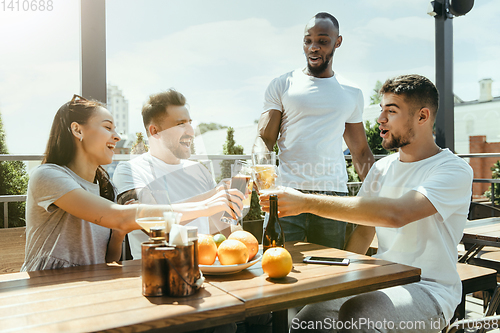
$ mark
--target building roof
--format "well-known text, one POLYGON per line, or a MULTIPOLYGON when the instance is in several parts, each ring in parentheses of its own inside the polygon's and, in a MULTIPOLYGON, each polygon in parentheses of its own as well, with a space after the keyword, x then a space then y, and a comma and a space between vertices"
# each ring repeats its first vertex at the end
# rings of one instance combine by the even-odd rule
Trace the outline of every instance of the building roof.
MULTIPOLYGON (((227 128, 224 129, 216 130, 205 132, 204 134, 196 136, 194 140, 195 152, 198 155, 223 155, 223 146, 227 137, 227 128)), ((248 125, 239 127, 234 127, 234 138, 236 145, 241 145, 244 149, 244 154, 251 154, 252 149, 257 133, 257 124, 248 125)))
POLYGON ((498 97, 493 97, 493 99, 486 101, 473 100, 471 101, 464 101, 457 103, 455 101, 455 105, 456 107, 468 105, 481 104, 495 102, 499 102, 500 100, 500 96, 496 96, 498 97))

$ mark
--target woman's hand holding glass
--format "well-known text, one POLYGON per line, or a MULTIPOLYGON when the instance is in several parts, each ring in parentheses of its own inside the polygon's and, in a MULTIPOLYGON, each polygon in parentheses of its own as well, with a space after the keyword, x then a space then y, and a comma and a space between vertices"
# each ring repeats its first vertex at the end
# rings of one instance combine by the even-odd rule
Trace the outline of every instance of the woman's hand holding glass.
MULTIPOLYGON (((213 195, 205 200, 194 202, 189 202, 170 205, 165 205, 157 204, 155 198, 155 193, 149 191, 145 191, 139 194, 138 204, 136 210, 136 221, 147 234, 152 227, 161 226, 165 225, 165 220, 164 213, 175 211, 182 211, 183 220, 187 221, 200 216, 210 216, 222 212, 227 213, 230 218, 237 220, 242 214, 244 194, 236 189, 229 189, 227 190, 219 190, 213 195)), ((180 220, 175 223, 180 223, 180 220)))

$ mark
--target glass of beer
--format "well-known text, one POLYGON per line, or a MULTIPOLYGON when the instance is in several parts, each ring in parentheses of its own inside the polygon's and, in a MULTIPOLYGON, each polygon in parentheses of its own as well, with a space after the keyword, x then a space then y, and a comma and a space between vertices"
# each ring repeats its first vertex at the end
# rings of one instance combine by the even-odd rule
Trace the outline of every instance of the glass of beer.
POLYGON ((236 160, 233 169, 233 176, 231 182, 232 184, 231 188, 236 188, 240 190, 244 194, 248 194, 243 201, 243 205, 242 218, 247 214, 250 209, 251 198, 251 194, 253 189, 252 174, 252 170, 251 165, 244 161, 236 160), (233 185, 234 181, 234 187, 233 185))
POLYGON ((160 191, 152 191, 147 188, 143 188, 138 194, 137 206, 136 211, 136 223, 140 225, 145 233, 148 235, 152 227, 166 227, 166 221, 163 213, 172 212, 170 208, 165 209, 165 205, 159 205, 157 201, 158 195, 168 195, 165 191, 161 191, 163 193, 155 193, 160 191))
POLYGON ((277 180, 278 178, 276 162, 276 156, 275 152, 263 152, 252 154, 252 159, 253 179, 258 190, 260 194, 276 191, 278 188, 277 180))
POLYGON ((165 226, 165 220, 163 214, 165 212, 158 209, 143 208, 141 205, 137 207, 136 214, 136 223, 140 225, 140 226, 148 235, 152 227, 161 227, 165 226))
POLYGON ((254 184, 250 181, 252 177, 252 170, 249 165, 242 161, 236 160, 232 167, 232 175, 230 187, 232 189, 237 189, 245 195, 248 188, 250 193, 243 201, 243 207, 242 214, 239 221, 232 219, 230 215, 225 212, 221 220, 224 222, 235 225, 240 224, 243 218, 248 212, 250 208, 251 192, 254 184))

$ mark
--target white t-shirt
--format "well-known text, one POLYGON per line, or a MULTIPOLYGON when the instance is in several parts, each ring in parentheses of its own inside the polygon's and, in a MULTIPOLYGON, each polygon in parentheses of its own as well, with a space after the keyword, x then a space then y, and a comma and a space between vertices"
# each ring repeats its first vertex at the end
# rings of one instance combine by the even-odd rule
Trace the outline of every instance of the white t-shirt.
POLYGON ((359 196, 398 198, 412 190, 420 192, 430 201, 437 211, 434 215, 408 224, 400 228, 389 228, 377 227, 378 250, 374 257, 420 268, 422 273, 420 284, 427 288, 440 304, 446 319, 450 320, 456 307, 461 302, 461 281, 456 269, 457 257, 457 247, 462 237, 467 217, 471 195, 473 172, 469 164, 446 149, 431 157, 414 163, 404 163, 399 160, 399 152, 381 159, 372 166, 359 192, 359 196))
POLYGON ((347 192, 347 182, 348 178, 342 148, 342 141, 346 123, 362 123, 363 97, 360 89, 344 83, 337 74, 329 78, 318 78, 304 74, 302 70, 298 69, 283 75, 273 80, 268 87, 265 95, 264 112, 272 109, 282 111, 282 117, 278 145, 280 150, 279 157, 280 162, 279 167, 280 176, 284 186, 307 190, 347 192))
MULTIPOLYGON (((207 168, 201 163, 182 159, 180 164, 168 164, 153 156, 149 153, 145 153, 129 161, 119 163, 113 175, 113 181, 118 190, 118 194, 134 189, 142 189, 146 188, 152 195, 151 201, 147 201, 141 198, 141 202, 148 203, 167 204, 180 202, 213 189, 216 184, 207 168)), ((136 259, 141 257, 141 243, 148 240, 147 235, 140 230, 136 230, 129 233, 129 241, 133 257, 136 259)), ((209 234, 209 217, 200 217, 187 224, 198 227, 198 232, 202 234, 209 234)), ((221 218, 222 213, 213 217, 213 221, 221 218)))
POLYGON ((28 271, 41 270, 92 264, 105 263, 105 257, 110 236, 110 229, 98 225, 78 218, 55 206, 54 202, 70 191, 77 189, 82 189, 99 196, 99 185, 84 180, 67 167, 53 164, 42 164, 31 174, 28 186, 26 206, 26 246, 25 261, 20 271, 28 271))

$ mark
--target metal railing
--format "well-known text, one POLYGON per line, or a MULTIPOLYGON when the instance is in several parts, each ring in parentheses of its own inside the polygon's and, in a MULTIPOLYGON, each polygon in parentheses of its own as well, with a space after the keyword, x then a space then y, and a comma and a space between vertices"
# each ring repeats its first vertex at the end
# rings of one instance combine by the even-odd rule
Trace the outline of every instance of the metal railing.
MULTIPOLYGON (((252 155, 192 155, 189 159, 194 160, 250 160, 252 155)), ((3 203, 4 207, 4 228, 8 228, 8 202, 22 202, 26 201, 26 195, 0 195, 0 203, 3 203)), ((44 156, 45 155, 36 155, 0 154, 0 162, 7 161, 42 161, 44 156)), ((492 157, 500 159, 500 153, 478 153, 474 154, 455 154, 462 158, 485 158, 492 157)), ((478 183, 490 183, 492 188, 491 193, 491 200, 493 204, 495 199, 494 194, 495 188, 495 184, 500 184, 500 179, 474 179, 473 182, 478 183)), ((115 161, 125 161, 130 159, 132 155, 126 154, 116 154, 113 159, 115 161)), ((352 182, 347 184, 351 193, 353 187, 354 188, 360 186, 362 182, 352 182)), ((387 155, 375 155, 375 159, 377 160, 386 156, 387 155)), ((345 155, 345 160, 350 160, 352 159, 351 155, 345 155)))

